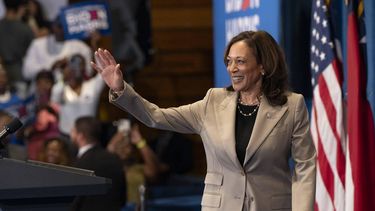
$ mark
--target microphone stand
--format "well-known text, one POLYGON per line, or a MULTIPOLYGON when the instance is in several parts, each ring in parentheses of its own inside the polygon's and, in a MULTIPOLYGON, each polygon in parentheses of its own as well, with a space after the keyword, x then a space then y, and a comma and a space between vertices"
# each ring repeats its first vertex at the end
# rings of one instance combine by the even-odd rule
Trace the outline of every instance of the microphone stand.
POLYGON ((5 145, 1 139, 0 140, 0 159, 4 159, 2 158, 6 157, 7 153, 7 149, 6 149, 5 145))
MULTIPOLYGON (((21 128, 23 124, 22 123, 18 118, 13 118, 9 123, 5 125, 3 129, 0 133, 0 158, 7 157, 8 153, 7 152, 7 148, 3 141, 7 136, 8 135, 13 133, 20 128, 21 128), (3 153, 7 155, 5 157, 3 154, 3 153)), ((0 210, 1 211, 1 208, 0 210)))

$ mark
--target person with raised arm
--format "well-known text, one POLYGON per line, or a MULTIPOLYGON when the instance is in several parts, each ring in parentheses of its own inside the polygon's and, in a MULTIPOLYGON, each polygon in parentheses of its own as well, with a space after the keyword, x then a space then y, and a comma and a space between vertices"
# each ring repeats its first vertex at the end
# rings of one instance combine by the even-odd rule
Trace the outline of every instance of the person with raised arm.
POLYGON ((287 90, 287 70, 286 63, 282 50, 270 34, 264 31, 245 31, 232 38, 227 47, 224 57, 224 62, 231 79, 231 86, 224 88, 215 88, 209 89, 205 97, 201 100, 191 104, 169 108, 161 108, 143 98, 130 86, 124 81, 120 65, 116 63, 109 51, 100 49, 95 52, 95 62, 91 63, 93 68, 100 74, 110 89, 109 96, 110 102, 131 114, 146 125, 150 127, 184 133, 193 133, 201 136, 205 150, 207 162, 207 173, 205 179, 205 187, 201 203, 203 210, 261 211, 276 210, 310 211, 314 209, 316 170, 316 151, 310 133, 308 112, 302 95, 287 90), (288 165, 290 157, 295 165, 288 165))

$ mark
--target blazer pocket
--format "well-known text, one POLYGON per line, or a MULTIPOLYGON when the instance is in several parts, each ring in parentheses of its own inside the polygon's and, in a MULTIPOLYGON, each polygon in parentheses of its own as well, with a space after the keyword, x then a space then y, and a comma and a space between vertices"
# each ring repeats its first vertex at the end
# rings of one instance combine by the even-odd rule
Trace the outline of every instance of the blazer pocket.
POLYGON ((272 196, 271 201, 271 208, 272 210, 276 210, 291 209, 291 195, 289 194, 285 194, 287 195, 280 195, 272 196))
POLYGON ((207 184, 217 185, 221 186, 223 182, 223 175, 221 174, 216 173, 212 173, 208 172, 206 175, 204 183, 207 184))
POLYGON ((205 207, 219 208, 221 203, 221 195, 214 194, 204 193, 202 199, 201 205, 205 207))
POLYGON ((206 175, 204 183, 205 183, 205 187, 204 192, 211 193, 218 193, 223 183, 223 175, 221 174, 216 173, 212 173, 208 172, 206 175))

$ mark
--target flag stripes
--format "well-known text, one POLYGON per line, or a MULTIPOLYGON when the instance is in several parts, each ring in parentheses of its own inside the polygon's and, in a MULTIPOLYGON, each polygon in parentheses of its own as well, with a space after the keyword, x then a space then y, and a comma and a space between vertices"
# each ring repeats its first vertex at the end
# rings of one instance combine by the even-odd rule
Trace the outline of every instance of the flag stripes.
POLYGON ((311 58, 311 67, 313 91, 313 104, 311 122, 311 131, 314 142, 317 149, 317 173, 316 202, 315 206, 316 210, 327 211, 339 211, 345 209, 345 146, 345 133, 343 121, 342 78, 342 70, 338 64, 338 60, 334 52, 334 45, 332 41, 329 21, 327 17, 327 7, 324 0, 316 0, 313 3, 312 17, 311 50, 310 54, 311 58))

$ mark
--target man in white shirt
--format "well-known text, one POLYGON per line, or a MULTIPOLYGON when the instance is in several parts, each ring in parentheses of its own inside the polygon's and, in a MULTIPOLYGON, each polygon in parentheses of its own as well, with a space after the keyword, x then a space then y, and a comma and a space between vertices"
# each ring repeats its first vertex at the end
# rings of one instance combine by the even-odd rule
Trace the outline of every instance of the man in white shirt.
POLYGON ((91 49, 87 44, 80 40, 65 40, 64 38, 63 29, 60 23, 58 17, 52 25, 52 34, 40 38, 34 39, 27 51, 23 65, 22 71, 25 79, 33 80, 39 71, 44 70, 52 70, 59 67, 66 59, 75 54, 80 54, 84 57, 86 65, 86 75, 91 75, 92 71, 89 64, 92 59, 93 53, 91 49))

